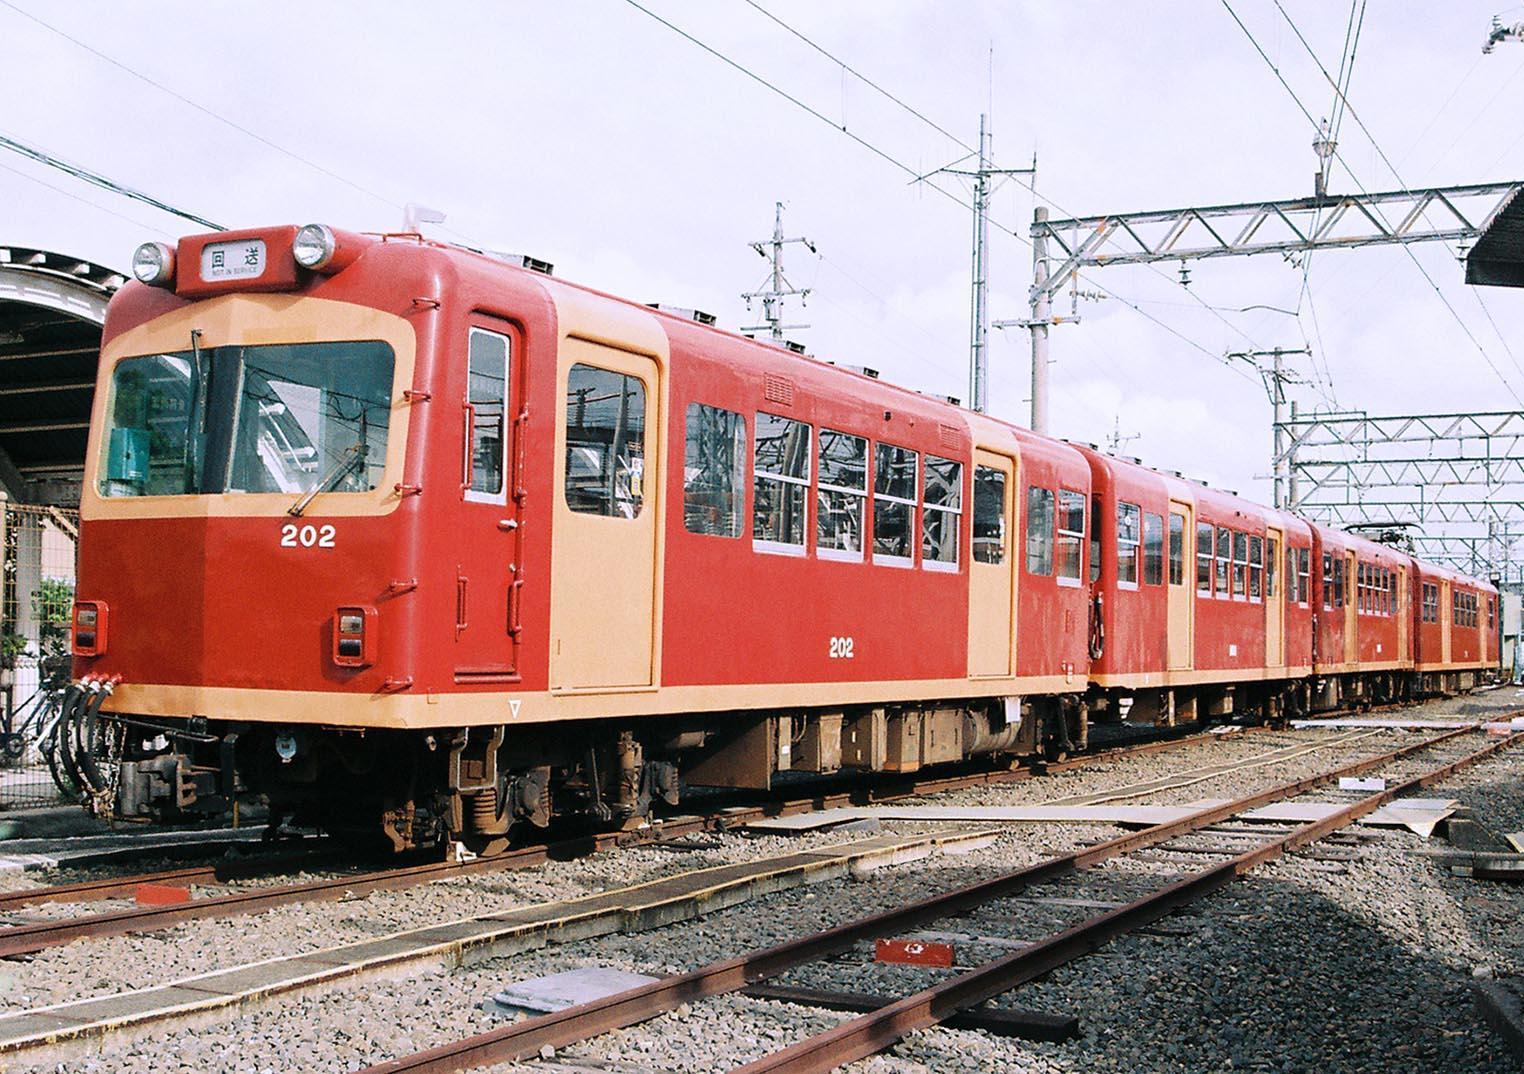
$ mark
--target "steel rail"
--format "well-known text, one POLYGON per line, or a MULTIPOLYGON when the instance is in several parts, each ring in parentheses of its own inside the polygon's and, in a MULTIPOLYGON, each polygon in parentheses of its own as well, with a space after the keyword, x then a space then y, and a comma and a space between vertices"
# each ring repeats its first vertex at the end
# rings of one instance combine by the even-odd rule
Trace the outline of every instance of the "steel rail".
POLYGON ((1099 914, 1018 952, 990 962, 735 1069, 732 1074, 824 1074, 844 1064, 877 1053, 915 1030, 928 1028, 961 1011, 994 998, 1097 949, 1119 936, 1158 920, 1174 910, 1221 889, 1257 867, 1350 824, 1404 794, 1423 788, 1496 753, 1517 739, 1512 734, 1452 762, 1360 799, 1320 820, 1310 822, 1220 864, 1189 875, 1127 905, 1099 914))
POLYGON ((593 853, 618 844, 625 833, 608 833, 511 851, 505 854, 463 862, 431 862, 351 876, 225 894, 174 905, 138 907, 76 918, 12 926, 0 931, 0 957, 25 954, 88 937, 97 938, 158 929, 196 919, 255 913, 286 904, 330 901, 380 890, 393 890, 445 878, 499 870, 530 867, 549 861, 593 853))
POLYGON ((318 867, 337 859, 331 850, 304 849, 274 851, 246 858, 123 876, 107 877, 5 892, 0 892, 0 913, 27 906, 54 903, 94 901, 131 896, 140 884, 208 884, 255 877, 297 866, 305 868, 318 867))
MULTIPOLYGON (((667 819, 640 831, 603 833, 464 862, 431 862, 343 877, 207 897, 171 906, 137 907, 61 920, 0 927, 0 957, 31 953, 84 938, 99 938, 158 929, 190 920, 257 913, 291 903, 329 901, 379 890, 394 890, 446 878, 540 865, 546 861, 584 856, 612 848, 654 842, 706 830, 726 829, 758 820, 856 804, 869 804, 978 786, 1021 781, 1042 774, 1038 769, 1020 767, 908 780, 750 806, 723 808, 710 815, 667 819)), ((219 879, 212 867, 191 867, 154 873, 38 888, 0 895, 0 911, 30 904, 84 901, 130 896, 140 883, 184 884, 219 879)), ((1219 736, 1203 732, 1110 748, 1048 765, 1046 771, 1063 771, 1131 756, 1217 740, 1219 736)))
POLYGON ((855 920, 824 931, 714 963, 577 1006, 515 1023, 366 1068, 359 1074, 439 1074, 523 1059, 548 1045, 557 1048, 650 1019, 689 1002, 731 992, 866 941, 938 920, 1130 851, 1161 843, 1253 808, 1296 795, 1344 776, 1353 776, 1481 729, 1479 722, 1318 774, 1294 781, 1076 851, 1048 859, 998 877, 855 920))

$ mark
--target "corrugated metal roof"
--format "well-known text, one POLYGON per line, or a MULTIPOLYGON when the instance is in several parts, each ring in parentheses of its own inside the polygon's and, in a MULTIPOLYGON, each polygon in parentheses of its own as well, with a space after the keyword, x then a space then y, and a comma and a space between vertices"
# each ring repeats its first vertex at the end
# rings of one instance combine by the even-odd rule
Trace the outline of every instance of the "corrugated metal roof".
POLYGON ((1524 187, 1508 198, 1483 225, 1480 236, 1466 256, 1466 283, 1510 287, 1524 287, 1524 187))

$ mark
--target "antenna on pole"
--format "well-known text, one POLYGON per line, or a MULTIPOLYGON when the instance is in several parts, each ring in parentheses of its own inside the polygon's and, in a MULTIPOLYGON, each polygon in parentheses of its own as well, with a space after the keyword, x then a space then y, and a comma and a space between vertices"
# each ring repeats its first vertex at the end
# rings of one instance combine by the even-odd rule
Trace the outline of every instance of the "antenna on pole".
POLYGON ((741 328, 742 333, 767 331, 774 342, 781 344, 785 341, 784 330, 808 329, 808 324, 783 324, 783 300, 797 295, 803 303, 812 289, 794 287, 785 276, 783 266, 783 247, 795 243, 803 245, 812 253, 819 253, 813 241, 803 237, 785 238, 782 223, 783 202, 775 202, 775 227, 771 239, 754 242, 750 244, 759 255, 770 260, 770 270, 762 289, 741 294, 750 310, 754 299, 761 299, 763 307, 763 324, 741 328))

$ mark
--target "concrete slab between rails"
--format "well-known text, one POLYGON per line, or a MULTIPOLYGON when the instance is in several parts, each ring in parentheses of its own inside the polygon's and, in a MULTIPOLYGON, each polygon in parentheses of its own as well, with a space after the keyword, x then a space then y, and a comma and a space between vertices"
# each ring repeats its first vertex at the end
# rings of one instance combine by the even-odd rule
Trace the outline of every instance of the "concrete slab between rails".
POLYGON ((1524 1011, 1516 984, 1512 981, 1472 981, 1471 987, 1476 1005, 1482 1016, 1501 1038, 1516 1062, 1524 1066, 1524 1011))
POLYGON ((1321 719, 1292 720, 1289 725, 1293 729, 1335 729, 1368 728, 1432 730, 1452 730, 1473 726, 1476 721, 1472 719, 1400 718, 1331 718, 1321 719))
POLYGON ((224 848, 259 845, 262 840, 262 829, 245 827, 237 830, 231 829, 170 833, 18 839, 0 842, 0 873, 104 864, 123 858, 138 858, 158 853, 169 857, 182 856, 190 847, 213 846, 224 848))
POLYGON ((913 837, 879 836, 746 863, 711 867, 562 902, 540 904, 406 931, 373 939, 232 967, 114 996, 52 1005, 0 1017, 0 1070, 13 1054, 46 1046, 48 1062, 66 1061, 101 1050, 103 1044, 163 1033, 171 1022, 177 1028, 208 1025, 229 1017, 233 1009, 309 986, 391 977, 411 977, 431 969, 451 969, 544 946, 615 933, 646 930, 708 914, 776 891, 841 878, 856 870, 875 868, 989 842, 996 832, 981 830, 937 832, 913 837))
MULTIPOLYGON (((1181 805, 1120 805, 1090 804, 999 807, 905 806, 846 807, 752 822, 744 830, 773 834, 814 831, 869 817, 891 821, 1004 823, 1094 823, 1143 828, 1176 821, 1208 807, 1226 804, 1227 799, 1208 799, 1181 805)), ((1453 811, 1456 802, 1450 799, 1402 799, 1363 817, 1360 823, 1377 826, 1404 826, 1427 838, 1435 826, 1453 811)), ((1306 823, 1326 818, 1345 806, 1341 802, 1289 802, 1242 813, 1237 819, 1246 821, 1306 823)))

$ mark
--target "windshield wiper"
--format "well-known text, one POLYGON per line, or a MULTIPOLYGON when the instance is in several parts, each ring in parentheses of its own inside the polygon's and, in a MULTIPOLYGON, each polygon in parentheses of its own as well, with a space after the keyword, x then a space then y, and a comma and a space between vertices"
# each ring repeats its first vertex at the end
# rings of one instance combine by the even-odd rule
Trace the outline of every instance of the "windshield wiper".
POLYGON ((329 491, 348 474, 362 465, 368 453, 367 445, 363 439, 346 449, 341 457, 313 488, 304 493, 288 510, 288 514, 294 517, 301 516, 310 504, 319 494, 329 491))

